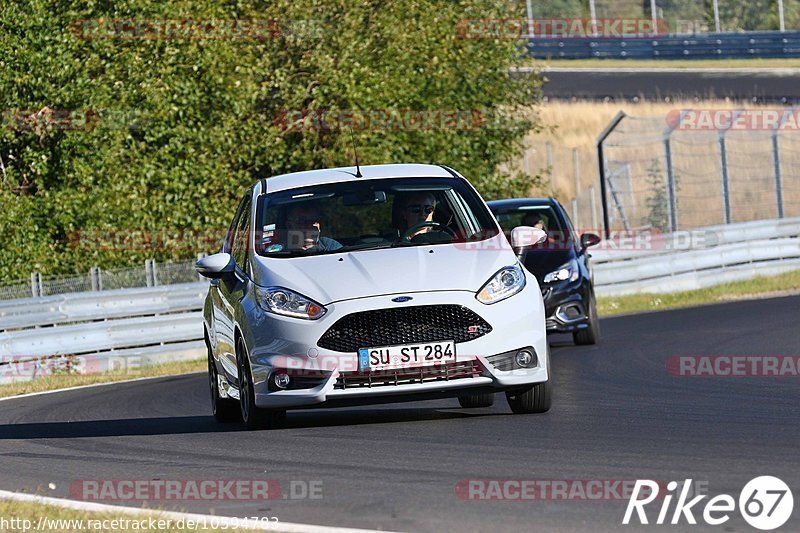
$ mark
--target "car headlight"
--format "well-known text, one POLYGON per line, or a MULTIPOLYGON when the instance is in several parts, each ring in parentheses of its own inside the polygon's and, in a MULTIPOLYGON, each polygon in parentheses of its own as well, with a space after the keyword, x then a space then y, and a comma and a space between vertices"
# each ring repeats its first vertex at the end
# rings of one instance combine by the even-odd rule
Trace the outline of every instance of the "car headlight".
POLYGON ((579 275, 579 270, 577 261, 573 259, 556 270, 545 275, 542 283, 549 283, 557 281, 575 281, 579 275))
POLYGON ((291 290, 279 287, 255 287, 257 304, 265 311, 285 316, 304 319, 314 320, 319 318, 325 314, 326 310, 323 306, 291 290))
POLYGON ((498 302, 516 294, 524 288, 526 283, 526 278, 521 266, 517 265, 506 267, 497 272, 480 290, 476 295, 477 300, 485 304, 492 304, 498 302))

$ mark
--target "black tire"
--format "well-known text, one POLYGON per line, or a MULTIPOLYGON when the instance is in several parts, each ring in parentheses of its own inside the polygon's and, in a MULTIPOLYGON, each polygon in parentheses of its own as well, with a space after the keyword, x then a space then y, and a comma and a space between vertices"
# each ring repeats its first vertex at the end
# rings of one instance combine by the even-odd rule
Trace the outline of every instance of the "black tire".
POLYGON ((551 406, 551 379, 545 382, 536 384, 525 391, 512 393, 506 393, 508 404, 514 414, 543 413, 548 411, 551 406))
POLYGON ((491 407, 494 403, 495 393, 482 393, 480 394, 475 394, 460 396, 458 398, 459 403, 462 408, 472 408, 491 407))
POLYGON ((600 329, 595 300, 594 295, 592 294, 589 305, 589 328, 578 330, 573 332, 573 340, 576 345, 595 345, 600 339, 600 329))
POLYGON ((265 429, 270 429, 278 426, 280 422, 285 419, 285 411, 270 410, 257 407, 255 403, 255 395, 251 371, 243 341, 239 339, 236 344, 236 352, 240 383, 239 392, 240 399, 239 403, 241 419, 248 430, 265 429))
POLYGON ((220 398, 218 384, 217 371, 210 348, 207 343, 208 359, 208 373, 212 413, 216 421, 222 423, 236 422, 241 420, 239 402, 230 398, 220 398))

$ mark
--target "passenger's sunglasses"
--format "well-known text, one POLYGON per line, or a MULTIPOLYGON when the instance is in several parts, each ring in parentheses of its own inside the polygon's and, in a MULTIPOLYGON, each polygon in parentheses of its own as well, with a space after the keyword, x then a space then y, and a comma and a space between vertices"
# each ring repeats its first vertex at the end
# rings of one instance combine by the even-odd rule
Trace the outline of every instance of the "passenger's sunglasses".
POLYGON ((405 209, 414 214, 419 214, 423 213, 427 215, 431 214, 434 210, 434 206, 430 205, 410 205, 405 207, 405 209))

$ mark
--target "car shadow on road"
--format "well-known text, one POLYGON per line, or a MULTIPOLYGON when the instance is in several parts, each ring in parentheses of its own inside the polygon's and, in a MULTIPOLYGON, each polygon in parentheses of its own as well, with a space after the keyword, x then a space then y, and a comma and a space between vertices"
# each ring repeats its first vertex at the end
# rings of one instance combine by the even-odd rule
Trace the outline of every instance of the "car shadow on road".
MULTIPOLYGON (((244 431, 243 423, 218 423, 210 416, 181 416, 175 417, 141 418, 63 422, 59 421, 6 424, 0 425, 0 441, 18 439, 50 439, 98 437, 135 436, 230 432, 244 431)), ((503 414, 484 409, 461 410, 455 408, 430 407, 432 408, 338 409, 311 411, 291 411, 283 422, 271 431, 308 428, 408 422, 420 422, 503 414)))

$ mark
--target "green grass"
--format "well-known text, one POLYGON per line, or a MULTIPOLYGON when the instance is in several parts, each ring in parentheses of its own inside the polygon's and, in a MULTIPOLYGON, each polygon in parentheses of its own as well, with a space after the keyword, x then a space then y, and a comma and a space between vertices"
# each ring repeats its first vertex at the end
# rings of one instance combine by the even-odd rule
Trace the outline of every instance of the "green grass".
POLYGON ((605 316, 697 306, 728 301, 758 297, 779 296, 800 290, 800 269, 775 276, 765 277, 758 277, 748 280, 723 284, 703 289, 665 294, 658 294, 648 293, 611 297, 597 297, 599 316, 605 316))
POLYGON ((116 371, 88 375, 74 374, 56 374, 28 381, 9 384, 0 386, 0 397, 4 397, 85 385, 119 381, 145 377, 153 377, 182 374, 206 370, 206 358, 187 361, 180 361, 150 366, 144 366, 116 371))
MULTIPOLYGON (((156 515, 137 515, 113 512, 94 512, 73 510, 45 504, 0 500, 0 521, 5 520, 5 523, 0 522, 0 531, 26 533, 36 530, 42 518, 41 527, 38 531, 53 532, 75 532, 85 533, 89 531, 123 532, 136 531, 164 531, 168 532, 201 531, 222 531, 224 528, 213 528, 217 522, 200 523, 198 527, 190 528, 184 523, 181 528, 176 520, 167 518, 156 515), (152 516, 155 521, 163 520, 162 524, 155 523, 156 529, 149 528, 149 520, 152 516), (132 524, 131 521, 139 522, 143 527, 132 524), (63 521, 72 520, 71 524, 63 521), (61 523, 53 522, 60 519, 61 523), (126 524, 123 520, 129 520, 126 524), (95 521, 107 521, 99 523, 95 521), (91 520, 92 524, 86 523, 91 520), (111 521, 120 520, 116 523, 111 521)), ((247 532, 253 530, 233 529, 232 524, 225 531, 247 532)), ((280 531, 278 523, 273 531, 280 531)))
POLYGON ((800 68, 800 59, 770 59, 731 59, 709 60, 687 60, 683 59, 671 60, 636 60, 614 59, 591 59, 565 60, 561 59, 543 60, 532 60, 526 65, 568 68, 618 68, 622 67, 635 68, 667 68, 674 69, 697 68, 739 68, 743 69, 756 68, 800 68))

